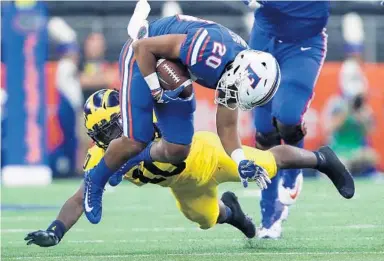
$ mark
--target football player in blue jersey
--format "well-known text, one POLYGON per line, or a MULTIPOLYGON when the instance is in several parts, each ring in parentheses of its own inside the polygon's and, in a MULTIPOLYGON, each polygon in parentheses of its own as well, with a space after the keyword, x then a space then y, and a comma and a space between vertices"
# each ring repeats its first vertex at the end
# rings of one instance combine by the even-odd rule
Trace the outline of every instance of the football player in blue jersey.
MULTIPOLYGON (((303 147, 303 139, 306 133, 303 123, 303 115, 309 106, 313 96, 313 90, 324 61, 327 49, 327 37, 325 30, 329 14, 329 1, 245 1, 250 7, 260 5, 255 12, 255 20, 250 39, 250 47, 256 50, 267 51, 274 55, 279 63, 282 75, 280 88, 269 102, 260 107, 254 109, 254 122, 256 129, 256 147, 262 149, 267 149, 280 144, 282 140, 287 144, 303 147)), ((301 170, 282 170, 269 187, 262 192, 261 209, 262 217, 261 228, 258 233, 258 238, 277 238, 281 236, 281 223, 287 216, 289 205, 295 202, 301 190, 303 179, 301 170)))
MULTIPOLYGON (((161 88, 156 72, 156 62, 159 57, 180 60, 204 86, 217 90, 218 94, 216 100, 218 106, 216 118, 218 135, 225 150, 237 164, 241 180, 246 187, 248 179, 255 180, 264 188, 269 179, 265 170, 246 157, 242 149, 237 126, 238 108, 248 110, 267 103, 277 91, 280 80, 280 72, 278 64, 272 55, 264 52, 250 50, 243 39, 228 29, 218 24, 193 17, 180 15, 163 18, 149 24, 146 20, 149 11, 145 14, 145 0, 140 0, 130 22, 129 31, 131 23, 141 27, 134 36, 130 35, 134 40, 128 40, 124 46, 119 59, 122 84, 121 91, 122 137, 111 141, 104 156, 96 166, 85 173, 84 201, 83 203, 86 216, 91 223, 97 223, 101 220, 102 210, 102 198, 104 187, 110 178, 110 185, 116 185, 127 170, 142 161, 149 162, 155 161, 169 163, 181 163, 188 155, 194 131, 193 124, 193 115, 195 108, 195 100, 193 95, 185 100, 177 97, 186 86, 182 85, 173 91, 166 91, 161 88), (163 135, 160 141, 152 142, 153 134, 152 113, 154 109, 158 122, 158 126, 163 135)), ((111 130, 105 129, 102 133, 108 137, 111 130)), ((100 104, 99 97, 95 96, 94 104, 100 104)))

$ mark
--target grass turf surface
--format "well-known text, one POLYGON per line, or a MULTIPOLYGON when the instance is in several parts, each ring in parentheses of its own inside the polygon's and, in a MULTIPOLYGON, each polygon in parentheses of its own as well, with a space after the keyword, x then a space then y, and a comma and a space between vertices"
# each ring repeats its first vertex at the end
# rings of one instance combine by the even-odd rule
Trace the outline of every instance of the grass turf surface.
MULTIPOLYGON (((227 225, 219 225, 208 231, 200 230, 177 210, 173 199, 168 189, 148 185, 139 189, 129 184, 123 184, 112 192, 106 191, 104 198, 103 219, 99 225, 92 225, 83 217, 65 236, 59 245, 51 248, 42 248, 35 246, 26 246, 23 238, 29 232, 40 229, 45 229, 56 216, 61 205, 77 188, 80 181, 58 181, 46 188, 2 188, 2 201, 1 240, 2 260, 60 260, 66 261, 121 260, 186 260, 190 261, 217 260, 224 261, 245 260, 313 260, 384 261, 384 183, 370 180, 356 180, 356 197, 351 200, 343 200, 328 180, 316 180, 306 179, 303 191, 296 205, 291 208, 288 220, 284 225, 283 240, 258 240, 246 241, 238 231, 227 225), (10 210, 9 207, 22 206, 39 205, 45 209, 10 210)), ((225 184, 220 186, 220 193, 230 189, 238 195, 245 211, 251 215, 258 224, 260 219, 258 202, 259 198, 257 189, 242 189, 239 184, 225 184)))

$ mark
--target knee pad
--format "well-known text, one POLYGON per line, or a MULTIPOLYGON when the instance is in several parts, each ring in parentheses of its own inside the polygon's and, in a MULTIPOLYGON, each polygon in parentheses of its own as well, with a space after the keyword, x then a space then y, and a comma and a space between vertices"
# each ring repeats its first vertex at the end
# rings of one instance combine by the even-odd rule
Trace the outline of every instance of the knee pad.
POLYGON ((306 130, 303 124, 293 125, 286 125, 276 120, 275 125, 281 138, 283 139, 285 143, 291 145, 295 145, 301 141, 304 137, 306 134, 306 130))
POLYGON ((281 144, 281 139, 280 134, 276 131, 272 131, 274 132, 266 133, 256 132, 256 148, 263 150, 266 150, 270 148, 281 144))

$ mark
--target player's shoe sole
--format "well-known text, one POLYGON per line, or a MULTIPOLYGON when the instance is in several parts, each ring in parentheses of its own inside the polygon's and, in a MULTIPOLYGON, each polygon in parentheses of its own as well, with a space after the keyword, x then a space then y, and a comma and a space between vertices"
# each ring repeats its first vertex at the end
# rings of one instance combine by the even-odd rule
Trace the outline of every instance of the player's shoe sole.
POLYGON ((222 195, 221 199, 225 205, 231 209, 232 213, 232 219, 228 222, 226 223, 230 224, 240 230, 247 238, 251 238, 255 237, 256 233, 256 229, 255 225, 250 217, 246 216, 242 210, 237 198, 235 194, 231 192, 226 192, 222 195))
POLYGON ((335 186, 341 195, 345 198, 349 199, 353 197, 355 192, 355 187, 353 178, 350 172, 346 168, 333 151, 332 149, 327 146, 319 148, 320 158, 322 155, 325 159, 325 163, 319 166, 318 170, 328 176, 335 186))

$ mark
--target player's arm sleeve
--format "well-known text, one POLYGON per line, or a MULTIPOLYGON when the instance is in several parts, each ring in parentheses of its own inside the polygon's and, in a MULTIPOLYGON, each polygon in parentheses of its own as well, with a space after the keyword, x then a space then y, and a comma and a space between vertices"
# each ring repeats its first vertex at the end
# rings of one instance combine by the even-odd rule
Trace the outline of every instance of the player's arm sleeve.
POLYGON ((179 58, 182 62, 185 65, 189 68, 191 72, 206 83, 206 87, 212 88, 216 88, 217 78, 218 71, 222 71, 223 67, 225 67, 225 62, 227 50, 226 46, 223 41, 222 33, 217 29, 201 27, 189 30, 185 39, 180 47, 179 58))
POLYGON ((188 31, 187 35, 184 41, 180 47, 180 55, 179 57, 183 63, 187 66, 192 67, 201 66, 203 61, 202 57, 206 50, 211 37, 209 35, 208 29, 202 28, 197 28, 188 31))

